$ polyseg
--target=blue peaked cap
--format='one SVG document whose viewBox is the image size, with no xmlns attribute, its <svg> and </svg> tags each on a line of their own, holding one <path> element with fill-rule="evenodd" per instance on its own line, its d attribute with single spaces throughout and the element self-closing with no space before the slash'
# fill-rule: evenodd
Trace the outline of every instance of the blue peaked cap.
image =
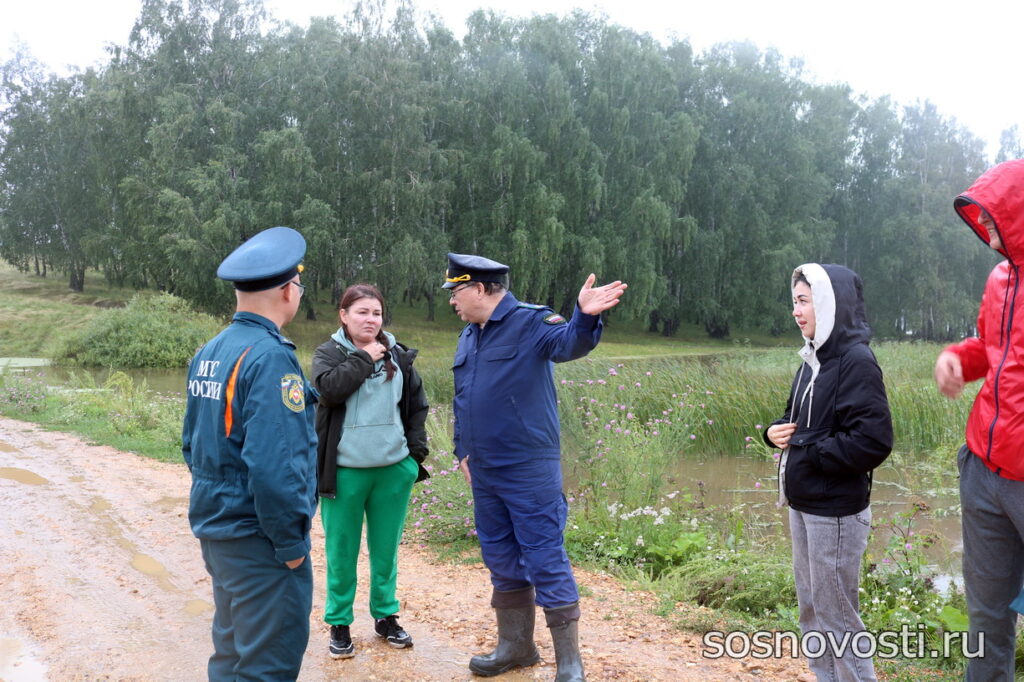
<svg viewBox="0 0 1024 682">
<path fill-rule="evenodd" d="M 289 281 L 302 270 L 301 262 L 306 252 L 306 241 L 298 231 L 287 227 L 272 227 L 258 233 L 239 246 L 223 260 L 217 270 L 217 278 L 233 282 L 236 289 L 244 291 L 262 291 Z"/>
</svg>

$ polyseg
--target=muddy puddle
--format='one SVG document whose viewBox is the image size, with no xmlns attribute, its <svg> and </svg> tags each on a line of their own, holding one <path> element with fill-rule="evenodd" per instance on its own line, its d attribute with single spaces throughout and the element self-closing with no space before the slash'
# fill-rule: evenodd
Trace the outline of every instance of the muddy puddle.
<svg viewBox="0 0 1024 682">
<path fill-rule="evenodd" d="M 50 482 L 48 480 L 28 470 L 14 467 L 0 467 L 0 479 L 10 480 L 29 485 L 44 485 Z"/>
<path fill-rule="evenodd" d="M 35 658 L 24 643 L 18 639 L 0 636 L 0 680 L 7 682 L 35 682 L 46 679 L 46 666 Z"/>
</svg>

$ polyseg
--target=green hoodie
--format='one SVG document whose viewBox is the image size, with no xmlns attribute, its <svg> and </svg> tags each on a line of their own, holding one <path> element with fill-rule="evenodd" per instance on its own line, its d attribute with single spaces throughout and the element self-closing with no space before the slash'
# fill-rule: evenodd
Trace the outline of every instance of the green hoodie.
<svg viewBox="0 0 1024 682">
<path fill-rule="evenodd" d="M 391 381 L 387 381 L 387 374 L 383 359 L 375 364 L 374 371 L 347 400 L 344 423 L 338 449 L 338 466 L 361 468 L 381 467 L 397 463 L 409 455 L 404 426 L 401 421 L 399 406 L 402 394 L 403 378 L 400 368 L 394 363 L 395 373 Z M 340 328 L 332 337 L 347 352 L 353 352 L 357 349 Z M 395 339 L 390 333 L 385 332 L 388 348 L 394 347 Z"/>
</svg>

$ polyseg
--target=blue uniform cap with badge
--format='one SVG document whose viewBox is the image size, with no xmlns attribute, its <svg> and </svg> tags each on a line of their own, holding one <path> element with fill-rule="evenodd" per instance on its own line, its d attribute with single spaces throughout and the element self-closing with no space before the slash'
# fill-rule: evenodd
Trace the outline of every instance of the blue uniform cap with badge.
<svg viewBox="0 0 1024 682">
<path fill-rule="evenodd" d="M 301 263 L 306 251 L 306 241 L 298 231 L 287 227 L 272 227 L 258 233 L 242 244 L 223 260 L 217 270 L 217 278 L 232 282 L 237 290 L 251 292 L 266 290 L 286 283 L 304 270 Z"/>
<path fill-rule="evenodd" d="M 472 255 L 448 253 L 448 267 L 446 271 L 445 282 L 441 287 L 445 289 L 451 289 L 465 282 L 498 282 L 507 288 L 509 266 L 505 265 L 484 257 Z"/>
</svg>

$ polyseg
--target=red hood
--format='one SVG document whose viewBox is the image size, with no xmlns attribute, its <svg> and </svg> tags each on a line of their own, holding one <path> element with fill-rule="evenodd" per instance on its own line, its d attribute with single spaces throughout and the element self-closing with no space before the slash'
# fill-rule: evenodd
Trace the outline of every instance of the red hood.
<svg viewBox="0 0 1024 682">
<path fill-rule="evenodd" d="M 987 245 L 989 241 L 987 230 L 978 223 L 979 211 L 981 207 L 991 216 L 1002 243 L 1001 253 L 1015 264 L 1024 264 L 1024 159 L 1003 162 L 988 170 L 973 183 L 970 188 L 955 199 L 954 207 L 958 214 Z"/>
</svg>

